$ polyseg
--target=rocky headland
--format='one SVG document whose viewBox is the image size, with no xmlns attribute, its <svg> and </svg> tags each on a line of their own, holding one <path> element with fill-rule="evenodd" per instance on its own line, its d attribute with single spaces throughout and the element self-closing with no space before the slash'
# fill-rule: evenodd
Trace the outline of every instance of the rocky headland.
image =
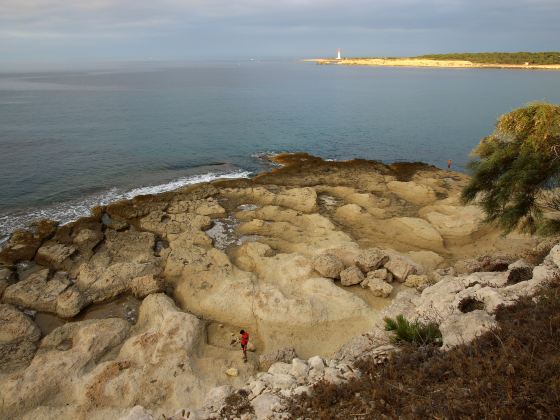
<svg viewBox="0 0 560 420">
<path fill-rule="evenodd" d="M 383 362 L 395 349 L 383 327 L 382 317 L 403 314 L 409 319 L 432 320 L 440 325 L 443 349 L 468 341 L 495 326 L 495 309 L 515 303 L 519 297 L 533 294 L 550 278 L 559 275 L 560 249 L 554 247 L 543 263 L 520 259 L 528 250 L 547 247 L 536 238 L 518 234 L 502 235 L 499 230 L 483 223 L 484 216 L 477 206 L 462 206 L 459 195 L 468 180 L 466 175 L 418 163 L 383 164 L 364 160 L 331 163 L 303 153 L 273 157 L 279 168 L 250 179 L 216 181 L 153 196 L 143 196 L 93 209 L 91 216 L 62 226 L 42 220 L 26 231 L 15 232 L 0 252 L 0 417 L 5 418 L 178 418 L 228 418 L 227 407 L 240 392 L 250 406 L 244 418 L 283 418 L 283 398 L 311 391 L 311 385 L 320 380 L 341 383 L 359 375 L 352 363 L 368 355 Z M 249 363 L 243 363 L 237 337 L 241 327 L 250 332 Z"/>
<path fill-rule="evenodd" d="M 474 62 L 467 60 L 461 60 L 418 58 L 413 57 L 407 58 L 379 58 L 374 57 L 370 58 L 348 58 L 338 59 L 330 58 L 308 59 L 304 61 L 315 62 L 322 65 L 337 65 L 360 66 L 385 67 L 411 67 L 434 68 L 484 68 L 507 69 L 544 70 L 560 70 L 560 64 L 536 64 L 532 63 L 520 64 L 511 64 L 487 62 L 489 63 Z"/>
</svg>

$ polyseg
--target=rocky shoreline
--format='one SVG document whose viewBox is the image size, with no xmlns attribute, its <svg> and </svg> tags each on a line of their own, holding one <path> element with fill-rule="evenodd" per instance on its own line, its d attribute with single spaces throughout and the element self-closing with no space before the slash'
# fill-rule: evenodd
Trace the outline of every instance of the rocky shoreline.
<svg viewBox="0 0 560 420">
<path fill-rule="evenodd" d="M 459 196 L 468 176 L 419 163 L 383 164 L 369 161 L 327 162 L 307 154 L 276 155 L 279 168 L 250 179 L 223 180 L 188 187 L 157 195 L 143 196 L 93 209 L 91 216 L 63 226 L 47 221 L 38 222 L 31 230 L 15 232 L 0 251 L 0 416 L 12 418 L 145 418 L 165 416 L 179 418 L 222 418 L 225 401 L 239 389 L 248 396 L 257 418 L 282 418 L 282 397 L 311 390 L 310 385 L 322 378 L 337 383 L 356 376 L 353 361 L 370 354 L 383 361 L 394 349 L 381 325 L 382 317 L 403 314 L 411 319 L 438 318 L 445 348 L 476 336 L 494 325 L 493 314 L 498 306 L 514 303 L 518 297 L 533 293 L 557 272 L 560 261 L 554 248 L 545 262 L 535 267 L 518 257 L 538 245 L 538 239 L 516 234 L 506 236 L 482 223 L 484 216 L 477 207 L 460 205 Z M 89 318 L 82 315 L 96 305 L 111 305 L 122 296 L 132 296 L 140 302 L 134 316 L 110 316 L 111 311 L 94 311 Z M 240 327 L 250 331 L 252 346 L 248 364 L 243 363 L 236 338 Z M 39 329 L 38 317 L 45 314 L 57 319 L 56 329 Z"/>
</svg>

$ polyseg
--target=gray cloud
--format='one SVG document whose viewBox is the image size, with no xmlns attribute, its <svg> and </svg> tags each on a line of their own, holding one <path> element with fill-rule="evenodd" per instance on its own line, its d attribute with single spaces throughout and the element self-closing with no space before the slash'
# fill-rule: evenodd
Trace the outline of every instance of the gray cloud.
<svg viewBox="0 0 560 420">
<path fill-rule="evenodd" d="M 280 56 L 316 56 L 324 54 L 341 45 L 352 55 L 407 55 L 428 52 L 491 50 L 555 50 L 560 31 L 557 21 L 560 16 L 560 0 L 267 0 L 72 0 L 1 0 L 0 5 L 0 51 L 3 61 L 14 61 L 34 58 L 75 60 L 116 58 L 141 59 L 148 57 L 186 59 L 230 56 L 234 54 Z"/>
</svg>

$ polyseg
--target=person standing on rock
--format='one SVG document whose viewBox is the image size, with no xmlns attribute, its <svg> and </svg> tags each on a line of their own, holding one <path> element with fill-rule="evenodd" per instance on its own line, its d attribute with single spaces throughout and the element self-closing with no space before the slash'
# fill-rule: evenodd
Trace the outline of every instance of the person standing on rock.
<svg viewBox="0 0 560 420">
<path fill-rule="evenodd" d="M 247 362 L 247 347 L 249 339 L 249 335 L 246 331 L 242 329 L 240 332 L 241 337 L 240 340 L 242 350 L 243 354 L 243 358 L 244 362 Z"/>
</svg>

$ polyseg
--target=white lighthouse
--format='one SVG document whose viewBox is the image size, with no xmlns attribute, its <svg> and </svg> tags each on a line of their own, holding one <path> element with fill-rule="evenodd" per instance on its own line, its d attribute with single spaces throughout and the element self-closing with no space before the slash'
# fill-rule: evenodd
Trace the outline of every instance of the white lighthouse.
<svg viewBox="0 0 560 420">
<path fill-rule="evenodd" d="M 337 50 L 337 55 L 336 59 L 339 60 L 341 60 L 341 51 L 339 47 Z"/>
</svg>

